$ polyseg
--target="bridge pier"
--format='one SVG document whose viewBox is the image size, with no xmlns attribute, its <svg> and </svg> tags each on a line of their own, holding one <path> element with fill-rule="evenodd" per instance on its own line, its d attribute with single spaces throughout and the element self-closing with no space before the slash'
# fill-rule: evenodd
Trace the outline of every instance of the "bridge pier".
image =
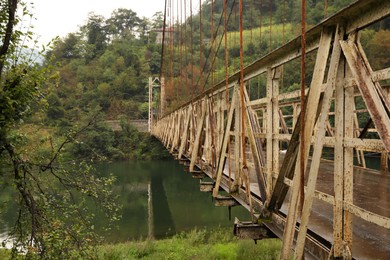
<svg viewBox="0 0 390 260">
<path fill-rule="evenodd" d="M 214 182 L 206 182 L 201 180 L 200 183 L 200 191 L 203 192 L 212 192 L 213 189 L 215 184 Z"/>
<path fill-rule="evenodd" d="M 230 196 L 223 196 L 219 195 L 215 197 L 214 198 L 214 205 L 217 206 L 228 207 L 232 207 L 240 205 L 240 204 L 237 200 Z"/>
<path fill-rule="evenodd" d="M 276 238 L 276 237 L 268 228 L 261 224 L 255 223 L 251 221 L 241 221 L 237 218 L 235 218 L 233 232 L 236 237 L 242 239 L 250 239 L 255 241 L 255 243 L 259 240 L 265 239 L 268 238 Z"/>
</svg>

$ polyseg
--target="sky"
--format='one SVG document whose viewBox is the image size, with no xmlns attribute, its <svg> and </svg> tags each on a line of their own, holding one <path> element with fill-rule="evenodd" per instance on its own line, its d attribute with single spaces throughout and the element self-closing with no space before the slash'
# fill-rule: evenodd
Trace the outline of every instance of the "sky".
<svg viewBox="0 0 390 260">
<path fill-rule="evenodd" d="M 32 23 L 34 27 L 33 32 L 39 36 L 38 40 L 40 44 L 45 44 L 57 36 L 64 37 L 69 33 L 78 31 L 79 26 L 84 25 L 90 12 L 94 12 L 95 14 L 102 15 L 108 18 L 113 10 L 120 8 L 130 9 L 136 12 L 139 17 L 146 17 L 151 18 L 153 14 L 159 11 L 163 12 L 164 8 L 165 0 L 29 0 L 34 3 L 34 7 L 32 11 L 36 19 Z"/>
</svg>

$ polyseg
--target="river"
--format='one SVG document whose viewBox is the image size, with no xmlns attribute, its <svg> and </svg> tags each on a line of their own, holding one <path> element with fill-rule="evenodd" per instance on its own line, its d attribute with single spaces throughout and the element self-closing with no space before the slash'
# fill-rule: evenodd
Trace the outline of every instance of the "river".
<svg viewBox="0 0 390 260">
<path fill-rule="evenodd" d="M 183 166 L 173 159 L 164 161 L 132 161 L 103 163 L 96 166 L 97 174 L 101 176 L 112 174 L 117 178 L 113 188 L 115 193 L 119 196 L 119 203 L 121 207 L 121 218 L 117 224 L 117 228 L 109 232 L 102 233 L 106 242 L 121 242 L 152 237 L 158 239 L 164 238 L 180 232 L 197 228 L 225 226 L 232 226 L 235 217 L 245 220 L 249 220 L 249 213 L 241 207 L 232 208 L 231 221 L 229 218 L 228 209 L 223 207 L 215 207 L 212 201 L 210 193 L 199 192 L 199 180 L 192 178 L 190 173 L 186 172 Z M 7 228 L 13 225 L 16 213 L 11 211 L 15 207 L 9 206 L 1 208 L 7 212 L 2 211 L 0 234 L 5 232 Z M 11 195 L 10 190 L 2 190 L 0 194 L 2 201 L 9 200 Z M 95 226 L 99 231 L 106 223 L 104 218 L 96 218 Z"/>
<path fill-rule="evenodd" d="M 192 178 L 190 173 L 186 172 L 183 166 L 173 159 L 164 161 L 133 161 L 108 163 L 99 165 L 97 169 L 101 173 L 106 174 L 113 173 L 117 178 L 114 189 L 115 193 L 119 195 L 120 203 L 122 207 L 122 217 L 118 224 L 119 228 L 110 234 L 105 235 L 106 240 L 114 242 L 144 238 L 151 236 L 158 239 L 195 228 L 226 226 L 232 226 L 235 215 L 241 219 L 249 219 L 249 213 L 241 207 L 232 208 L 232 220 L 229 220 L 228 209 L 221 207 L 215 207 L 211 199 L 211 194 L 199 192 L 199 180 Z"/>
</svg>

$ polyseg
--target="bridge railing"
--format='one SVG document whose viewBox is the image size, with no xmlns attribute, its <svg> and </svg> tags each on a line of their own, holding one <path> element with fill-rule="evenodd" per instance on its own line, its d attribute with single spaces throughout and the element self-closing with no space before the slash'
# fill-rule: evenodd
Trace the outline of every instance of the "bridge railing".
<svg viewBox="0 0 390 260">
<path fill-rule="evenodd" d="M 305 119 L 301 120 L 300 92 L 296 91 L 281 92 L 283 83 L 282 72 L 287 66 L 295 66 L 296 59 L 300 58 L 300 36 L 255 62 L 244 69 L 245 90 L 243 97 L 239 90 L 239 72 L 229 77 L 228 84 L 221 82 L 201 95 L 156 122 L 151 132 L 179 159 L 187 158 L 190 162 L 190 172 L 199 169 L 208 173 L 215 183 L 212 196 L 218 198 L 220 186 L 245 204 L 255 218 L 269 217 L 283 229 L 283 243 L 282 256 L 290 256 L 295 232 L 297 232 L 295 256 L 301 258 L 305 244 L 307 249 L 319 242 L 307 233 L 314 198 L 332 206 L 333 212 L 332 248 L 318 250 L 313 253 L 322 258 L 330 254 L 335 257 L 351 257 L 353 237 L 353 216 L 386 229 L 390 228 L 390 217 L 374 207 L 370 211 L 354 203 L 354 154 L 360 166 L 365 166 L 365 152 L 381 153 L 383 170 L 387 170 L 388 154 L 390 150 L 390 108 L 389 87 L 382 83 L 390 80 L 390 67 L 373 70 L 367 58 L 359 36 L 363 30 L 372 24 L 385 19 L 390 13 L 390 1 L 358 1 L 307 32 L 307 54 L 314 58 L 313 66 L 309 68 L 311 80 L 306 90 Z M 332 186 L 325 190 L 316 189 L 322 159 L 334 159 L 333 174 L 329 176 Z M 280 215 L 279 209 L 285 204 L 288 190 L 291 194 L 288 200 L 286 217 Z M 335 156 L 329 158 L 324 151 L 324 146 Z M 299 133 L 304 130 L 305 135 L 302 142 Z M 298 212 L 300 212 L 300 224 L 298 229 L 297 222 Z M 306 169 L 302 177 L 301 166 Z"/>
</svg>

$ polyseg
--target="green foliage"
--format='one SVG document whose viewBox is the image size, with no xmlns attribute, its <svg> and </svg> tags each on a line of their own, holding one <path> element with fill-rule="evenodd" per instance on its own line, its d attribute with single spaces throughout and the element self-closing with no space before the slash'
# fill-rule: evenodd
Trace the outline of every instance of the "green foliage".
<svg viewBox="0 0 390 260">
<path fill-rule="evenodd" d="M 59 87 L 52 90 L 59 99 L 51 98 L 47 114 L 49 119 L 56 124 L 69 122 L 70 125 L 81 118 L 85 114 L 89 114 L 98 106 L 108 119 L 117 119 L 122 114 L 126 114 L 128 118 L 138 119 L 147 116 L 145 105 L 148 101 L 145 88 L 149 75 L 159 73 L 161 47 L 153 42 L 149 41 L 148 34 L 151 27 L 161 25 L 161 14 L 156 14 L 153 20 L 141 19 L 132 10 L 124 9 L 118 9 L 113 12 L 110 18 L 105 19 L 101 16 L 94 14 L 90 15 L 85 25 L 77 32 L 69 34 L 64 38 L 56 41 L 53 50 L 48 52 L 45 63 L 50 64 L 59 71 Z"/>
<path fill-rule="evenodd" d="M 262 240 L 255 244 L 251 241 L 241 241 L 238 243 L 237 256 L 239 257 L 235 258 L 241 260 L 247 259 L 251 259 L 274 260 L 279 259 L 279 255 L 281 246 L 281 241 L 278 239 L 267 239 L 266 241 Z"/>
<path fill-rule="evenodd" d="M 11 250 L 5 249 L 0 249 L 0 259 L 11 259 L 12 254 Z M 18 258 L 14 258 L 17 259 L 22 258 L 20 257 Z"/>
<path fill-rule="evenodd" d="M 15 257 L 21 248 L 25 251 L 28 258 L 44 258 L 48 259 L 90 257 L 94 254 L 95 245 L 102 239 L 96 235 L 92 223 L 93 215 L 96 205 L 105 215 L 108 223 L 118 220 L 118 210 L 111 188 L 114 178 L 99 178 L 94 175 L 94 169 L 83 161 L 77 163 L 65 160 L 60 152 L 64 149 L 66 144 L 74 140 L 81 131 L 70 131 L 65 140 L 53 143 L 52 138 L 42 138 L 30 134 L 22 128 L 20 131 L 11 131 L 7 136 L 4 149 L 7 153 L 3 152 L 0 157 L 2 166 L 10 170 L 2 171 L 1 178 L 7 180 L 13 180 L 13 186 L 6 182 L 1 182 L 2 189 L 6 187 L 13 187 L 13 197 L 7 199 L 17 201 L 16 224 L 9 232 L 10 237 L 16 241 L 12 253 Z"/>
<path fill-rule="evenodd" d="M 258 241 L 257 245 L 252 241 L 240 241 L 233 237 L 231 230 L 224 228 L 219 228 L 214 230 L 197 229 L 184 233 L 179 234 L 169 239 L 159 240 L 158 241 L 150 240 L 111 245 L 100 246 L 98 252 L 98 257 L 105 259 L 197 259 L 278 259 L 279 252 L 281 247 L 281 241 L 277 239 L 267 239 Z"/>
<path fill-rule="evenodd" d="M 0 169 L 0 190 L 8 189 L 12 195 L 8 198 L 2 197 L 2 203 L 15 202 L 15 225 L 8 230 L 9 240 L 13 242 L 11 257 L 21 259 L 20 250 L 24 252 L 23 258 L 34 259 L 75 259 L 93 257 L 96 244 L 100 242 L 100 237 L 96 235 L 91 221 L 93 217 L 91 211 L 97 206 L 105 213 L 109 223 L 116 220 L 118 208 L 115 203 L 115 199 L 111 192 L 112 178 L 101 178 L 94 176 L 94 170 L 84 161 L 67 161 L 61 153 L 80 135 L 94 123 L 89 121 L 82 127 L 73 126 L 69 121 L 64 122 L 64 117 L 75 119 L 78 107 L 69 111 L 67 108 L 72 107 L 76 100 L 71 103 L 63 102 L 65 97 L 76 97 L 80 92 L 72 88 L 81 86 L 73 81 L 74 59 L 79 57 L 79 37 L 71 34 L 60 48 L 51 53 L 59 54 L 60 59 L 69 61 L 63 71 L 67 77 L 59 80 L 58 74 L 52 71 L 54 63 L 48 59 L 44 67 L 35 61 L 49 46 L 45 46 L 43 51 L 37 54 L 21 44 L 27 39 L 32 39 L 32 32 L 15 31 L 14 27 L 22 19 L 19 14 L 31 16 L 26 5 L 22 2 L 15 0 L 1 0 L 0 5 L 0 33 L 2 44 L 0 51 Z M 66 126 L 63 136 L 55 135 L 56 131 L 49 126 L 45 126 L 45 119 L 53 126 L 59 125 Z M 61 81 L 70 84 L 59 91 L 52 92 Z M 93 111 L 93 105 L 84 104 L 88 109 Z M 17 12 L 18 8 L 22 8 L 21 12 Z"/>
</svg>

